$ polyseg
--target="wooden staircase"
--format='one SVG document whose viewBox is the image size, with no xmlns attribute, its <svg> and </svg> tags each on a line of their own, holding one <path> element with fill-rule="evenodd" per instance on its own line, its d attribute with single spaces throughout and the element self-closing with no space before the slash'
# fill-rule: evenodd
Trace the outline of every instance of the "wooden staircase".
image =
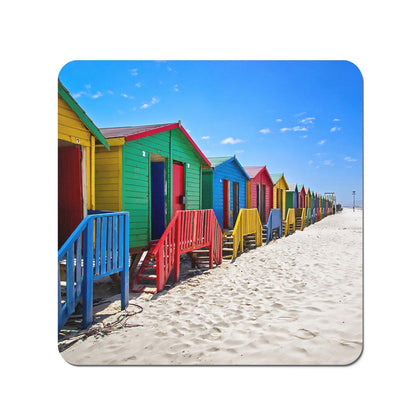
<svg viewBox="0 0 416 416">
<path fill-rule="evenodd" d="M 136 293 L 157 293 L 156 282 L 157 276 L 156 259 L 154 253 L 155 248 L 159 240 L 152 240 L 149 244 L 149 249 L 146 254 L 135 276 L 131 285 L 130 291 Z"/>
<path fill-rule="evenodd" d="M 264 225 L 262 227 L 262 241 L 264 245 L 267 241 L 267 227 L 268 226 Z"/>
<path fill-rule="evenodd" d="M 222 247 L 223 259 L 232 259 L 233 249 L 233 236 L 232 234 L 233 230 L 224 230 L 223 237 L 223 243 Z"/>
<path fill-rule="evenodd" d="M 209 269 L 209 249 L 207 248 L 202 248 L 189 252 L 185 253 L 190 257 L 193 266 L 197 266 L 200 269 L 206 270 Z"/>
</svg>

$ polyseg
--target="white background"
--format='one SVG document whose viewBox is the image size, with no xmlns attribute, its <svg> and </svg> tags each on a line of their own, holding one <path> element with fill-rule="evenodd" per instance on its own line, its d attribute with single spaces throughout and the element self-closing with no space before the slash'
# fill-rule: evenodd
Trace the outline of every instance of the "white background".
<svg viewBox="0 0 416 416">
<path fill-rule="evenodd" d="M 343 415 L 366 414 L 414 414 L 415 328 L 414 214 L 415 200 L 414 147 L 415 135 L 415 28 L 412 2 L 408 1 L 271 1 L 151 1 L 84 1 L 58 2 L 41 1 L 6 2 L 2 7 L 0 30 L 2 39 L 1 90 L 2 191 L 1 196 L 1 292 L 2 326 L 1 343 L 2 373 L 1 406 L 12 414 L 35 413 L 60 415 L 79 414 L 174 414 L 187 415 L 238 414 Z M 57 351 L 56 322 L 56 106 L 57 77 L 61 66 L 74 59 L 323 59 L 349 60 L 358 66 L 364 77 L 364 175 L 365 237 L 364 353 L 357 363 L 346 367 L 72 367 L 63 361 Z"/>
</svg>

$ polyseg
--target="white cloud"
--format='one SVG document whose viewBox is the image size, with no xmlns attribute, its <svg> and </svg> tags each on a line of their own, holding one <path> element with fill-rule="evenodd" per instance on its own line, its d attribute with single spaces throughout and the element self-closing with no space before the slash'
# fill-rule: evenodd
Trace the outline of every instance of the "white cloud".
<svg viewBox="0 0 416 416">
<path fill-rule="evenodd" d="M 278 118 L 274 121 L 278 122 L 282 122 L 283 120 L 279 118 Z"/>
<path fill-rule="evenodd" d="M 202 136 L 201 139 L 206 140 L 210 139 L 210 136 Z"/>
<path fill-rule="evenodd" d="M 178 84 L 175 84 L 173 87 L 174 91 L 177 92 L 179 91 Z"/>
<path fill-rule="evenodd" d="M 141 106 L 140 108 L 143 109 L 149 108 L 150 106 L 155 104 L 159 102 L 159 99 L 155 97 L 152 98 L 150 103 L 146 103 Z"/>
<path fill-rule="evenodd" d="M 325 142 L 325 140 L 322 140 L 317 143 L 319 145 L 323 145 Z"/>
<path fill-rule="evenodd" d="M 324 165 L 329 166 L 334 166 L 333 162 L 331 161 L 333 160 L 325 160 L 323 163 Z"/>
<path fill-rule="evenodd" d="M 122 93 L 121 96 L 125 98 L 134 99 L 134 97 L 132 96 L 130 96 L 124 93 Z"/>
<path fill-rule="evenodd" d="M 139 82 L 134 85 L 139 88 L 141 87 L 141 83 Z"/>
<path fill-rule="evenodd" d="M 348 156 L 347 155 L 344 159 L 345 161 L 350 162 L 355 162 L 358 160 L 353 158 L 352 158 Z"/>
<path fill-rule="evenodd" d="M 339 127 L 332 127 L 330 130 L 330 132 L 333 132 L 341 130 L 341 128 Z"/>
<path fill-rule="evenodd" d="M 309 136 L 305 135 L 303 136 L 300 137 L 302 138 L 307 138 Z"/>
<path fill-rule="evenodd" d="M 283 132 L 288 131 L 307 131 L 307 128 L 305 127 L 299 126 L 295 126 L 291 128 L 287 127 L 282 128 L 279 130 Z"/>
<path fill-rule="evenodd" d="M 268 128 L 264 128 L 258 131 L 261 132 L 263 134 L 265 134 L 270 133 L 270 129 Z"/>
<path fill-rule="evenodd" d="M 133 76 L 137 76 L 138 74 L 138 70 L 139 69 L 135 68 L 130 70 L 130 74 Z"/>
<path fill-rule="evenodd" d="M 91 98 L 95 99 L 100 97 L 104 95 L 99 91 L 95 94 L 91 96 L 93 97 Z"/>
<path fill-rule="evenodd" d="M 340 119 L 336 118 L 334 118 L 333 121 L 334 122 L 342 121 Z"/>
<path fill-rule="evenodd" d="M 313 122 L 315 119 L 315 117 L 307 117 L 303 119 L 300 122 L 300 123 L 305 124 L 313 124 Z"/>
<path fill-rule="evenodd" d="M 231 137 L 229 137 L 221 141 L 221 144 L 235 144 L 243 142 L 243 140 L 239 139 L 235 139 Z"/>
<path fill-rule="evenodd" d="M 82 97 L 80 96 L 87 94 L 83 91 L 80 91 L 80 92 L 73 94 L 73 98 L 77 98 Z"/>
<path fill-rule="evenodd" d="M 312 165 L 314 163 L 313 160 L 309 160 L 308 163 L 310 165 Z"/>
<path fill-rule="evenodd" d="M 115 94 L 114 93 L 113 91 L 109 90 L 107 90 L 107 93 L 111 95 Z"/>
</svg>

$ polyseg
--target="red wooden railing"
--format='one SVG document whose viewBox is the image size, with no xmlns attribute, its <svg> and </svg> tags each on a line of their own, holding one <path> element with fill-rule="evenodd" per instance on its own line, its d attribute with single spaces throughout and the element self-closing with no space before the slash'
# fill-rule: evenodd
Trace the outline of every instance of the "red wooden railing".
<svg viewBox="0 0 416 416">
<path fill-rule="evenodd" d="M 217 265 L 222 263 L 222 231 L 217 221 L 213 209 L 207 210 L 181 210 L 177 211 L 154 249 L 154 254 L 156 258 L 156 280 L 157 292 L 161 291 L 166 283 L 173 268 L 174 270 L 174 282 L 179 281 L 180 255 L 203 247 L 209 247 L 209 267 L 213 267 L 213 260 Z"/>
</svg>

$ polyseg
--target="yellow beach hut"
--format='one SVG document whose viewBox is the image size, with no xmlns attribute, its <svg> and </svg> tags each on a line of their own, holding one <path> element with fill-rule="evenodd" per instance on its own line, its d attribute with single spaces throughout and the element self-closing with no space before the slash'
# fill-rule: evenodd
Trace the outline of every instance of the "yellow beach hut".
<svg viewBox="0 0 416 416">
<path fill-rule="evenodd" d="M 272 179 L 274 184 L 273 189 L 273 208 L 280 208 L 283 221 L 286 217 L 286 191 L 289 190 L 289 186 L 286 181 L 283 173 L 278 173 L 276 174 L 272 174 L 270 175 Z"/>
</svg>

